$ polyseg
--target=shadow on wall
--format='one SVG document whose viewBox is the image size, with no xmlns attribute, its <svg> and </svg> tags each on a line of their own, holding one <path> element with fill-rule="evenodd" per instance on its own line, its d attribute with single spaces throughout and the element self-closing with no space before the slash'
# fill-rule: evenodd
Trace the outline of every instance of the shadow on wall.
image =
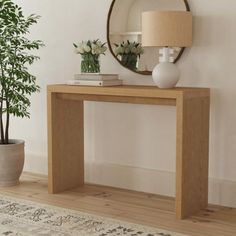
<svg viewBox="0 0 236 236">
<path fill-rule="evenodd" d="M 227 16 L 194 16 L 193 37 L 193 45 L 190 49 L 186 49 L 183 55 L 179 64 L 181 68 L 182 76 L 180 83 L 186 86 L 220 88 L 226 84 L 222 84 L 222 78 L 225 78 L 227 72 L 234 70 L 235 66 L 233 62 L 234 60 L 236 62 L 232 54 L 232 50 L 235 46 L 235 37 L 236 33 L 232 29 L 232 23 Z M 227 37 L 226 34 L 226 29 L 227 31 Z"/>
<path fill-rule="evenodd" d="M 224 33 L 224 29 L 228 28 L 230 24 L 229 23 L 227 18 L 222 16 L 194 16 L 193 21 L 193 28 L 194 32 L 193 33 L 193 46 L 200 47 L 210 47 L 208 46 L 214 47 L 220 45 L 226 45 L 226 42 L 227 38 Z"/>
</svg>

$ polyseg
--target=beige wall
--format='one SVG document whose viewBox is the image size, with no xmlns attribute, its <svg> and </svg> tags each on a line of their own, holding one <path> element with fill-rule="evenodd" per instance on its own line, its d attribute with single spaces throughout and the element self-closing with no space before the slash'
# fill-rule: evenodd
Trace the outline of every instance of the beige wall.
<svg viewBox="0 0 236 236">
<path fill-rule="evenodd" d="M 88 164 L 86 177 L 88 181 L 113 185 L 141 190 L 174 195 L 173 174 L 175 167 L 175 109 L 166 107 L 95 103 L 87 103 L 86 108 L 86 160 Z M 209 1 L 201 0 L 189 0 L 194 17 L 194 44 L 192 48 L 187 50 L 178 64 L 182 73 L 179 86 L 208 87 L 212 88 L 210 143 L 210 173 L 211 179 L 210 198 L 212 202 L 236 206 L 236 188 L 231 188 L 236 186 L 236 111 L 235 107 L 236 99 L 236 60 L 234 51 L 236 47 L 236 0 L 213 0 Z M 32 97 L 31 120 L 13 119 L 11 130 L 12 137 L 25 139 L 27 155 L 25 170 L 46 173 L 47 142 L 46 129 L 46 97 L 45 88 L 47 84 L 60 83 L 72 78 L 74 74 L 79 72 L 79 56 L 73 54 L 72 42 L 88 39 L 99 38 L 106 41 L 106 18 L 111 0 L 72 0 L 68 1 L 44 0 L 39 1 L 33 0 L 18 1 L 28 13 L 36 12 L 42 16 L 40 23 L 32 30 L 32 36 L 43 39 L 47 46 L 40 53 L 42 59 L 38 64 L 33 66 L 32 71 L 37 75 L 39 84 L 42 88 L 41 93 Z M 128 84 L 153 84 L 151 77 L 136 75 L 121 67 L 108 52 L 106 57 L 102 57 L 102 72 L 107 73 L 119 73 L 121 78 Z"/>
</svg>

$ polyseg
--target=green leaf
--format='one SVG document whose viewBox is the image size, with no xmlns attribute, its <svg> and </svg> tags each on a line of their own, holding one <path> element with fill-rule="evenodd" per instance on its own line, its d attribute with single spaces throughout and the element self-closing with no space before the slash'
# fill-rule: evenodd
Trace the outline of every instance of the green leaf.
<svg viewBox="0 0 236 236">
<path fill-rule="evenodd" d="M 6 114 L 21 117 L 29 117 L 30 97 L 33 93 L 41 91 L 39 87 L 36 83 L 36 77 L 29 72 L 28 66 L 32 64 L 40 58 L 36 55 L 29 52 L 34 51 L 39 49 L 44 46 L 43 42 L 40 40 L 32 40 L 25 37 L 29 32 L 32 25 L 37 23 L 40 17 L 40 16 L 33 14 L 27 17 L 23 14 L 21 7 L 10 0 L 0 0 L 0 115 Z"/>
</svg>

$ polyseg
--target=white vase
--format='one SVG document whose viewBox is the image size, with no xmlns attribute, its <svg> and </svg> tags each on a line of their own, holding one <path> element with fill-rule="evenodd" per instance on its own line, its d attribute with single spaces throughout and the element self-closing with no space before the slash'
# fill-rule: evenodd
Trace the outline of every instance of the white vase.
<svg viewBox="0 0 236 236">
<path fill-rule="evenodd" d="M 174 88 L 179 80 L 180 74 L 180 72 L 176 65 L 170 62 L 161 62 L 155 67 L 152 74 L 153 80 L 158 87 L 161 88 Z"/>
<path fill-rule="evenodd" d="M 10 140 L 10 144 L 8 144 L 0 145 L 0 187 L 8 187 L 13 186 L 19 184 L 19 178 L 23 170 L 24 162 L 24 141 L 20 140 Z"/>
</svg>

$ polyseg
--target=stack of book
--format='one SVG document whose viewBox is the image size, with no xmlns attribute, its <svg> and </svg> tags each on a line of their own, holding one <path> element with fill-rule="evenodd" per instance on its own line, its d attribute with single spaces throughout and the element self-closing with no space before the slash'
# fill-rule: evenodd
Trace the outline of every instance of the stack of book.
<svg viewBox="0 0 236 236">
<path fill-rule="evenodd" d="M 122 80 L 119 80 L 119 78 L 117 74 L 97 74 L 87 73 L 85 74 L 76 74 L 73 80 L 71 80 L 67 81 L 67 84 L 70 85 L 91 86 L 115 86 L 122 85 Z"/>
</svg>

